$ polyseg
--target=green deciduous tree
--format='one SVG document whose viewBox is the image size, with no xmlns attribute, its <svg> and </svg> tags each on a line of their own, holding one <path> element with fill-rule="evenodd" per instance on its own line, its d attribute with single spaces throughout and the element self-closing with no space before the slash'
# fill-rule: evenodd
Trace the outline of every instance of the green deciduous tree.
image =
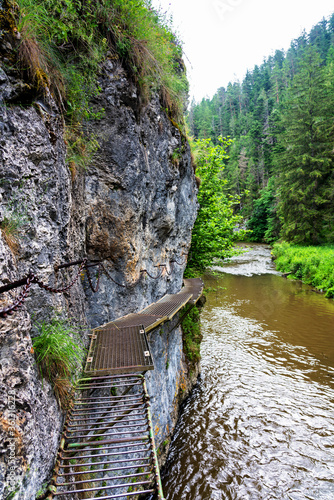
<svg viewBox="0 0 334 500">
<path fill-rule="evenodd" d="M 192 142 L 197 165 L 196 174 L 201 178 L 201 184 L 199 188 L 198 199 L 200 207 L 193 231 L 191 249 L 191 256 L 187 267 L 202 271 L 213 263 L 214 259 L 221 259 L 229 255 L 234 239 L 234 230 L 241 217 L 234 214 L 233 207 L 238 201 L 236 197 L 228 196 L 225 191 L 226 180 L 224 176 L 224 166 L 228 157 L 226 149 L 233 142 L 229 139 L 223 139 L 220 136 L 218 145 L 214 146 L 209 139 L 202 139 Z"/>
</svg>

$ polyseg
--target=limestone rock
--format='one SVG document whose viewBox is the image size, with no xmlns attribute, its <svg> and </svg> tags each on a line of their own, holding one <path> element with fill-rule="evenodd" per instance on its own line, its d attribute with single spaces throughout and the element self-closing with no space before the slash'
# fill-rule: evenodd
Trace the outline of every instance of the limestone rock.
<svg viewBox="0 0 334 500">
<path fill-rule="evenodd" d="M 49 481 L 59 442 L 63 416 L 50 385 L 41 378 L 34 359 L 31 337 L 37 334 L 36 321 L 48 320 L 56 311 L 88 328 L 94 327 L 129 313 L 139 311 L 165 294 L 180 291 L 185 264 L 169 264 L 175 257 L 180 261 L 187 255 L 197 208 L 197 190 L 188 144 L 161 108 L 158 98 L 152 99 L 145 107 L 141 106 L 136 88 L 130 83 L 118 62 L 107 60 L 100 77 L 101 92 L 93 104 L 97 110 L 106 109 L 103 118 L 87 124 L 87 134 L 93 134 L 100 145 L 89 167 L 71 173 L 67 163 L 63 121 L 51 97 L 31 96 L 32 100 L 23 107 L 14 104 L 0 107 L 0 211 L 1 219 L 0 244 L 0 286 L 25 276 L 31 270 L 46 283 L 59 285 L 71 280 L 78 267 L 56 272 L 55 265 L 88 256 L 91 260 L 102 260 L 114 281 L 102 276 L 98 293 L 92 293 L 85 276 L 81 276 L 70 290 L 63 294 L 52 294 L 33 284 L 29 297 L 22 308 L 11 316 L 0 320 L 0 477 L 8 476 L 10 469 L 10 438 L 15 437 L 15 455 L 13 465 L 19 477 L 14 487 L 14 500 L 33 500 L 43 484 Z M 156 371 L 148 378 L 155 410 L 158 443 L 170 433 L 175 423 L 181 387 L 187 376 L 183 353 L 181 333 L 179 329 L 167 334 L 151 333 L 150 340 L 156 360 Z M 16 85 L 21 86 L 0 69 L 0 102 L 12 101 Z M 115 282 L 132 284 L 139 276 L 142 269 L 146 269 L 153 275 L 157 274 L 159 264 L 166 264 L 169 275 L 165 272 L 159 280 L 143 277 L 134 288 L 121 288 Z M 18 231 L 12 242 L 5 233 L 4 218 L 19 220 Z M 11 403 L 9 391 L 15 392 L 15 436 L 10 436 Z M 0 294 L 0 309 L 12 301 L 18 291 Z M 175 149 L 179 152 L 177 162 L 172 160 Z M 84 341 L 88 344 L 87 331 L 83 330 Z M 169 367 L 163 353 L 168 351 Z"/>
</svg>

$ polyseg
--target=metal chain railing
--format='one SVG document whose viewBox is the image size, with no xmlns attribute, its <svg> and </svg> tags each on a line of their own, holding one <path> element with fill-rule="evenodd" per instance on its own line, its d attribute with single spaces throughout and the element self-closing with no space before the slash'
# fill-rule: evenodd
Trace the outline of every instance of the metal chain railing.
<svg viewBox="0 0 334 500">
<path fill-rule="evenodd" d="M 29 292 L 31 286 L 31 282 L 30 278 L 27 278 L 27 282 L 24 286 L 22 291 L 13 303 L 0 311 L 0 317 L 5 318 L 9 315 L 10 315 L 20 307 L 22 306 Z"/>
<path fill-rule="evenodd" d="M 169 276 L 173 273 L 174 267 L 174 265 L 172 265 L 176 262 L 174 261 L 170 261 L 169 266 L 169 273 L 168 270 L 167 265 L 164 265 L 167 277 L 168 276 Z"/>
<path fill-rule="evenodd" d="M 178 262 L 178 260 L 174 258 L 174 259 L 169 262 L 171 263 L 175 263 L 180 266 L 184 265 L 184 263 L 185 265 L 187 261 L 187 257 L 184 257 L 186 258 L 182 261 L 184 262 Z"/>
<path fill-rule="evenodd" d="M 89 285 L 94 294 L 98 291 L 102 272 L 115 284 L 121 287 L 130 289 L 135 287 L 140 281 L 145 273 L 152 279 L 156 280 L 161 278 L 165 271 L 167 276 L 171 275 L 173 271 L 173 264 L 175 263 L 180 266 L 184 265 L 187 261 L 187 257 L 181 262 L 174 258 L 169 263 L 169 271 L 166 263 L 157 265 L 161 270 L 157 276 L 153 276 L 147 269 L 141 269 L 137 280 L 131 283 L 120 283 L 114 279 L 108 271 L 103 263 L 98 261 L 89 263 L 87 258 L 83 259 L 55 266 L 55 271 L 76 265 L 80 265 L 77 273 L 69 283 L 60 288 L 55 288 L 45 283 L 40 279 L 31 271 L 26 277 L 7 284 L 0 287 L 0 294 L 24 286 L 21 292 L 17 297 L 12 304 L 0 310 L 0 318 L 5 318 L 13 313 L 23 305 L 30 291 L 31 286 L 34 282 L 41 288 L 52 293 L 64 293 L 74 286 L 83 270 L 85 269 Z M 90 267 L 95 267 L 98 266 L 95 287 L 89 270 Z"/>
<path fill-rule="evenodd" d="M 0 293 L 8 291 L 18 287 L 24 285 L 24 287 L 22 291 L 15 301 L 10 305 L 0 311 L 0 317 L 5 318 L 10 315 L 20 307 L 22 306 L 26 299 L 30 290 L 32 284 L 35 283 L 41 288 L 52 293 L 64 293 L 72 287 L 73 287 L 78 278 L 81 273 L 87 262 L 87 257 L 82 262 L 77 273 L 71 281 L 71 282 L 61 288 L 55 288 L 50 286 L 46 284 L 41 280 L 31 271 L 29 272 L 28 276 L 18 281 L 0 287 Z"/>
<path fill-rule="evenodd" d="M 157 276 L 152 276 L 147 269 L 144 269 L 141 271 L 146 272 L 146 273 L 150 278 L 156 280 L 161 278 L 163 273 L 163 269 Z M 158 267 L 164 267 L 164 265 L 160 265 L 162 266 L 155 266 Z"/>
<path fill-rule="evenodd" d="M 143 275 L 141 274 L 146 270 L 142 270 L 139 272 L 139 276 L 138 278 L 135 282 L 122 284 L 117 281 L 112 277 L 103 264 L 101 264 L 104 274 L 115 284 L 123 288 L 127 288 L 129 289 L 133 288 L 139 283 L 142 278 Z"/>
</svg>

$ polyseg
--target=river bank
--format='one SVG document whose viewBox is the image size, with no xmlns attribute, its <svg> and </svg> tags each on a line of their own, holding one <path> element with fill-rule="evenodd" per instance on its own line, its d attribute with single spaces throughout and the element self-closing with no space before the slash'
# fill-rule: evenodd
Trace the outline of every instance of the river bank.
<svg viewBox="0 0 334 500">
<path fill-rule="evenodd" d="M 298 279 L 305 283 L 310 285 L 319 291 L 324 292 L 326 297 L 330 298 L 334 298 L 334 246 L 296 246 L 285 242 L 274 244 L 272 251 L 277 270 L 283 273 L 288 273 L 289 279 Z"/>
</svg>

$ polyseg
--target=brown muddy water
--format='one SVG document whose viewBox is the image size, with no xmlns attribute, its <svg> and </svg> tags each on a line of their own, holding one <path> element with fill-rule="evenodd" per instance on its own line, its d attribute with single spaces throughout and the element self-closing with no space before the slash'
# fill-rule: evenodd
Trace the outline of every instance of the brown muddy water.
<svg viewBox="0 0 334 500">
<path fill-rule="evenodd" d="M 202 316 L 203 341 L 201 346 L 202 362 L 201 377 L 191 396 L 184 405 L 163 473 L 163 488 L 167 500 L 277 500 L 334 500 L 334 301 L 312 291 L 308 286 L 285 279 L 274 270 L 270 257 L 270 249 L 257 245 L 222 269 L 217 277 L 209 273 L 205 277 L 205 286 L 214 289 L 208 293 Z"/>
</svg>

